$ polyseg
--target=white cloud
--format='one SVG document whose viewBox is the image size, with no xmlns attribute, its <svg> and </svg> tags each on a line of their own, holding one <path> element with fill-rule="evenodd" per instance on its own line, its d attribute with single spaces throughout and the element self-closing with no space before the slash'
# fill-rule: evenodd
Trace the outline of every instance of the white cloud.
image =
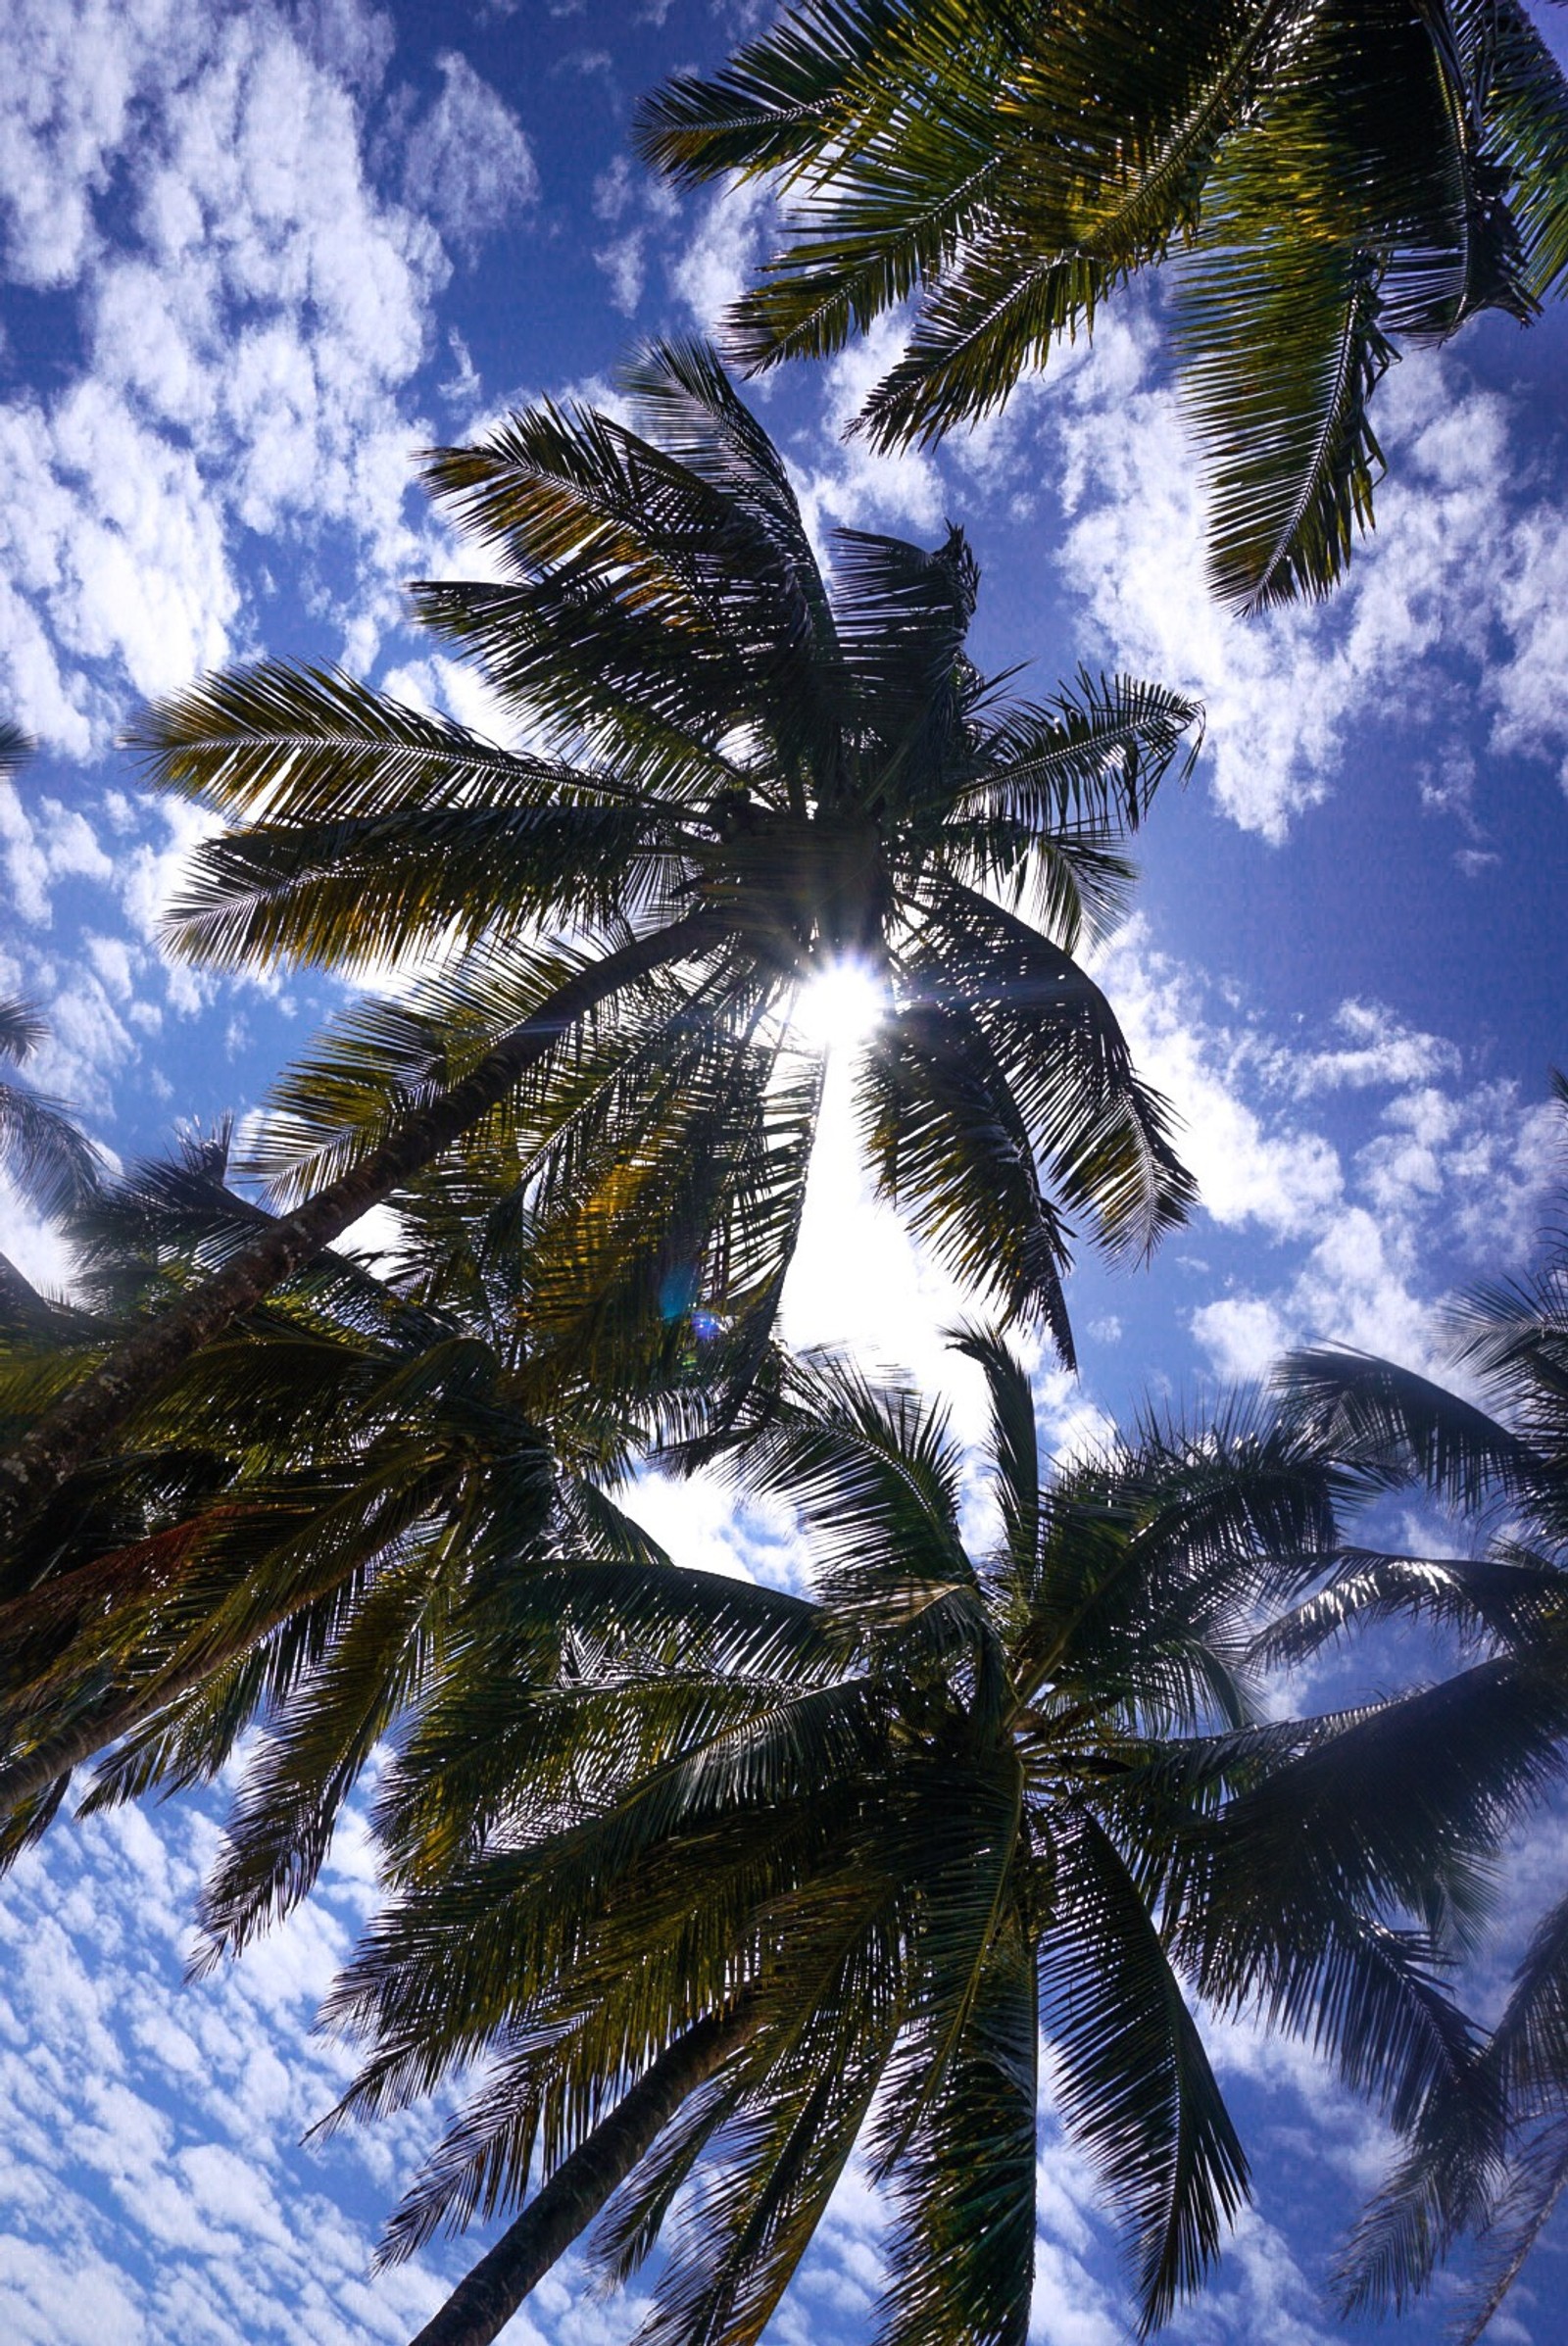
<svg viewBox="0 0 1568 2346">
<path fill-rule="evenodd" d="M 44 1295 L 62 1296 L 69 1291 L 72 1274 L 72 1257 L 57 1232 L 27 1205 L 4 1176 L 0 1173 L 0 1249 L 30 1284 Z"/>
<path fill-rule="evenodd" d="M 1568 520 L 1554 504 L 1536 502 L 1515 449 L 1508 402 L 1468 383 L 1461 358 L 1429 352 L 1407 356 L 1380 392 L 1379 429 L 1391 453 L 1390 476 L 1379 493 L 1379 529 L 1357 549 L 1348 579 L 1328 603 L 1238 619 L 1210 600 L 1203 577 L 1204 488 L 1175 392 L 1154 383 L 1154 330 L 1134 303 L 1098 332 L 1092 356 L 1053 360 L 1048 394 L 1027 412 L 1040 418 L 1035 469 L 1059 473 L 1070 522 L 1061 553 L 1066 573 L 1115 660 L 1200 694 L 1207 706 L 1215 798 L 1236 822 L 1276 840 L 1335 784 L 1362 715 L 1431 730 L 1438 762 L 1463 753 L 1457 731 L 1471 705 L 1452 674 L 1455 661 L 1473 673 L 1498 748 L 1559 758 L 1568 744 L 1568 717 L 1550 680 L 1562 669 Z"/>
<path fill-rule="evenodd" d="M 1457 1076 L 1463 1063 L 1457 1047 L 1443 1038 L 1405 1026 L 1391 1009 L 1350 998 L 1338 1005 L 1333 1022 L 1345 1040 L 1338 1046 L 1305 1052 L 1282 1053 L 1278 1062 L 1281 1078 L 1298 1098 L 1325 1091 L 1414 1084 L 1439 1076 Z"/>
<path fill-rule="evenodd" d="M 250 2346 L 261 2336 L 295 2334 L 355 2346 L 369 2338 L 397 2346 L 434 2308 L 467 2260 L 460 2247 L 368 2282 L 371 2235 L 429 2132 L 429 2113 L 301 2151 L 297 2137 L 338 2095 L 347 2070 L 342 2050 L 308 2034 L 313 2010 L 366 1906 L 353 1833 L 346 1870 L 334 1858 L 313 1904 L 256 1950 L 259 1957 L 196 1985 L 180 1983 L 180 1964 L 198 1868 L 211 1854 L 217 1833 L 210 1801 L 164 1811 L 158 1829 L 135 1810 L 56 1833 L 0 1886 L 0 1944 L 7 1958 L 0 1997 L 0 2196 L 9 2208 L 0 2262 L 8 2339 L 132 2343 L 187 2336 L 203 2346 Z"/>
<path fill-rule="evenodd" d="M 608 276 L 612 304 L 625 318 L 633 316 L 640 302 L 646 278 L 649 244 L 681 217 L 682 201 L 667 181 L 637 170 L 625 155 L 616 155 L 609 170 L 595 178 L 593 194 L 593 215 L 612 227 L 624 223 L 620 232 L 593 254 L 596 264 Z M 710 263 L 696 264 L 689 249 L 669 259 L 672 277 L 683 269 L 690 271 L 690 300 L 702 311 L 704 277 Z M 719 231 L 719 222 L 711 213 L 707 216 L 699 239 Z M 710 327 L 714 319 L 700 315 L 699 322 Z"/>
<path fill-rule="evenodd" d="M 761 182 L 738 181 L 721 186 L 706 207 L 695 228 L 671 261 L 669 271 L 672 292 L 687 308 L 700 331 L 710 333 L 716 329 L 726 309 L 740 296 L 760 259 L 764 223 L 770 216 L 771 201 Z"/>
<path fill-rule="evenodd" d="M 409 395 L 433 340 L 433 308 L 452 270 L 443 239 L 465 246 L 538 189 L 532 159 L 515 117 L 461 57 L 447 53 L 440 95 L 406 138 L 407 203 L 378 194 L 364 161 L 364 110 L 391 56 L 391 20 L 358 0 L 257 4 L 21 0 L 9 25 L 16 55 L 0 100 L 0 202 L 11 276 L 68 294 L 80 323 L 83 363 L 57 390 L 0 401 L 0 456 L 9 488 L 0 525 L 0 707 L 66 758 L 102 757 L 135 701 L 176 690 L 197 672 L 257 649 L 258 621 L 242 581 L 243 532 L 287 537 L 314 567 L 315 615 L 337 625 L 344 660 L 368 668 L 401 611 L 401 579 L 430 566 L 441 532 L 410 500 L 413 453 L 433 436 Z M 35 928 L 48 922 L 53 885 L 67 875 L 119 895 L 132 931 L 111 968 L 107 918 L 83 971 L 53 970 L 61 1020 L 74 1026 L 73 1090 L 101 1108 L 161 1015 L 143 944 L 193 830 L 116 792 L 115 854 L 94 837 L 91 802 L 78 788 L 66 817 L 43 762 L 0 789 L 0 854 L 15 913 Z M 171 1005 L 189 1013 L 213 991 L 181 969 L 165 978 Z M 82 1006 L 106 986 L 119 1019 Z"/>
<path fill-rule="evenodd" d="M 830 1053 L 799 1243 L 783 1295 L 782 1330 L 786 1342 L 797 1350 L 820 1344 L 844 1347 L 868 1365 L 896 1367 L 910 1372 L 923 1393 L 949 1400 L 961 1438 L 979 1439 L 987 1419 L 982 1373 L 945 1344 L 943 1332 L 973 1314 L 976 1299 L 919 1247 L 897 1211 L 877 1197 L 859 1149 L 855 1121 L 853 1056 Z"/>
<path fill-rule="evenodd" d="M 88 367 L 49 404 L 13 402 L 0 411 L 8 481 L 0 623 L 0 681 L 22 721 L 69 753 L 103 748 L 128 698 L 163 693 L 231 653 L 242 605 L 230 548 L 233 529 L 325 520 L 352 524 L 383 565 L 407 543 L 399 521 L 412 433 L 395 401 L 422 354 L 426 306 L 446 268 L 432 230 L 406 213 L 380 206 L 362 179 L 355 102 L 268 7 L 216 17 L 144 5 L 114 13 L 78 7 L 68 47 L 56 43 L 62 13 L 25 2 L 28 71 L 9 102 L 28 119 L 8 170 L 15 273 L 76 287 L 85 318 Z M 93 197 L 114 166 L 129 170 L 139 244 L 112 252 L 90 229 Z M 32 194 L 58 221 L 79 209 L 87 224 L 53 242 L 47 264 L 18 228 Z"/>
<path fill-rule="evenodd" d="M 844 438 L 870 389 L 894 361 L 901 339 L 901 321 L 892 314 L 876 321 L 865 335 L 850 343 L 827 367 L 819 425 L 808 456 L 796 460 L 796 485 L 807 528 L 825 565 L 831 567 L 831 546 L 826 534 L 831 525 L 910 529 L 917 534 L 941 529 L 945 515 L 945 488 L 935 461 L 917 448 L 879 454 L 861 437 Z"/>
<path fill-rule="evenodd" d="M 1287 1045 L 1233 1003 L 1215 1009 L 1201 975 L 1152 949 L 1144 922 L 1135 919 L 1109 947 L 1100 970 L 1142 1073 L 1170 1100 L 1181 1122 L 1177 1146 L 1200 1185 L 1199 1241 L 1205 1218 L 1227 1232 L 1259 1237 L 1244 1280 L 1188 1307 L 1189 1327 L 1217 1373 L 1228 1380 L 1256 1378 L 1293 1343 L 1338 1341 L 1446 1374 L 1446 1337 L 1440 1309 L 1451 1290 L 1481 1273 L 1514 1267 L 1532 1251 L 1546 1201 L 1562 1175 L 1561 1115 L 1548 1100 L 1526 1101 L 1512 1083 L 1471 1080 L 1465 1057 L 1449 1040 L 1405 1026 L 1387 1008 L 1353 1000 L 1339 1004 L 1327 1042 L 1299 1036 Z"/>
<path fill-rule="evenodd" d="M 443 76 L 442 93 L 406 138 L 403 184 L 406 201 L 429 215 L 458 249 L 471 249 L 478 239 L 538 200 L 539 176 L 531 149 L 515 114 L 461 54 L 449 50 L 436 60 Z"/>
<path fill-rule="evenodd" d="M 1121 934 L 1098 974 L 1115 1005 L 1141 1074 L 1173 1103 L 1182 1123 L 1178 1146 L 1197 1181 L 1204 1212 L 1225 1228 L 1256 1227 L 1276 1238 L 1291 1236 L 1337 1203 L 1345 1178 L 1336 1150 L 1323 1135 L 1267 1115 L 1246 1098 L 1245 1068 L 1254 1047 L 1250 1038 L 1211 1023 L 1199 1003 L 1200 985 L 1165 956 L 1149 950 L 1147 929 L 1137 920 Z"/>
<path fill-rule="evenodd" d="M 1190 1324 L 1195 1338 L 1208 1357 L 1217 1375 L 1226 1383 L 1250 1383 L 1263 1380 L 1289 1346 L 1290 1327 L 1276 1304 L 1256 1296 L 1223 1296 L 1193 1311 Z"/>
<path fill-rule="evenodd" d="M 642 294 L 646 274 L 645 258 L 646 230 L 635 228 L 595 251 L 595 264 L 606 273 L 613 306 L 626 318 L 634 315 Z"/>
</svg>

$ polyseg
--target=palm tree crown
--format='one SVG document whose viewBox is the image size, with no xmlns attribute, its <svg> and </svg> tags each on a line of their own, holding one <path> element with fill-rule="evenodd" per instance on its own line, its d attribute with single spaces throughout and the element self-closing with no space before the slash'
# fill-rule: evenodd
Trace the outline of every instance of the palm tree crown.
<svg viewBox="0 0 1568 2346">
<path fill-rule="evenodd" d="M 1454 1307 L 1455 1361 L 1489 1392 L 1496 1414 L 1391 1362 L 1329 1349 L 1295 1356 L 1282 1372 L 1295 1423 L 1329 1458 L 1385 1489 L 1415 1485 L 1476 1525 L 1474 1552 L 1450 1559 L 1352 1553 L 1328 1586 L 1278 1630 L 1280 1653 L 1301 1659 L 1349 1627 L 1382 1617 L 1415 1617 L 1457 1632 L 1548 1703 L 1568 1690 L 1568 1236 L 1559 1230 L 1533 1275 L 1473 1291 Z M 1347 2303 L 1403 2305 L 1429 2284 L 1437 2264 L 1467 2231 L 1483 2241 L 1482 2261 L 1457 2336 L 1469 2346 L 1489 2324 L 1568 2183 L 1568 1895 L 1537 1924 L 1500 2020 L 1473 2061 L 1426 2110 L 1406 2154 L 1357 2227 L 1342 2266 Z M 1568 1109 L 1568 1086 L 1557 1078 L 1558 1100 Z"/>
<path fill-rule="evenodd" d="M 1527 319 L 1568 268 L 1568 86 L 1519 0 L 793 0 L 781 22 L 710 81 L 682 75 L 643 106 L 642 150 L 680 178 L 773 172 L 799 201 L 788 243 L 731 316 L 732 347 L 749 366 L 827 353 L 913 293 L 917 308 L 903 357 L 871 394 L 860 423 L 883 446 L 933 436 L 993 410 L 1059 339 L 1092 328 L 1099 306 L 1130 276 L 1178 253 L 1174 319 L 1183 379 L 1212 475 L 1210 572 L 1217 593 L 1250 607 L 1328 588 L 1348 560 L 1355 523 L 1368 524 L 1380 456 L 1368 405 L 1399 338 L 1439 342 L 1488 307 Z"/>
<path fill-rule="evenodd" d="M 445 946 L 460 955 L 412 1002 L 365 1005 L 280 1096 L 271 1165 L 306 1202 L 83 1388 L 10 1474 L 24 1493 L 68 1471 L 148 1387 L 422 1164 L 500 1115 L 528 1139 L 534 1319 L 611 1381 L 692 1341 L 693 1313 L 724 1339 L 709 1364 L 742 1388 L 771 1326 L 800 1217 L 819 1071 L 788 1048 L 794 989 L 836 956 L 859 955 L 889 991 L 889 1009 L 863 1060 L 863 1127 L 880 1177 L 958 1273 L 1071 1350 L 1060 1288 L 1070 1213 L 1109 1249 L 1145 1247 L 1188 1210 L 1192 1188 L 1106 1002 L 1073 955 L 1117 904 L 1129 873 L 1118 850 L 1197 723 L 1194 706 L 1158 687 L 1082 675 L 1046 705 L 1004 704 L 963 654 L 978 571 L 958 530 L 931 552 L 889 538 L 840 533 L 830 588 L 808 539 L 784 463 L 703 346 L 656 348 L 626 377 L 637 424 L 543 406 L 431 464 L 430 478 L 499 560 L 502 579 L 418 588 L 418 613 L 470 654 L 539 747 L 512 751 L 338 678 L 273 666 L 215 679 L 151 713 L 140 730 L 157 777 L 237 821 L 203 850 L 170 926 L 176 948 L 212 963 L 360 960 Z"/>
<path fill-rule="evenodd" d="M 98 1758 L 87 1809 L 213 1776 L 253 1721 L 269 1727 L 239 1796 L 230 1850 L 209 1885 L 208 1911 L 233 1944 L 309 1891 L 341 1808 L 379 1735 L 416 1712 L 433 1671 L 446 1683 L 453 1627 L 479 1590 L 564 1560 L 663 1559 L 607 1493 L 636 1454 L 636 1428 L 582 1381 L 536 1375 L 516 1304 L 515 1166 L 499 1157 L 459 1184 L 431 1179 L 400 1194 L 391 1255 L 374 1273 L 346 1255 L 325 1255 L 161 1393 L 126 1446 L 70 1485 L 17 1544 L 0 1585 L 0 1867 L 49 1824 L 76 1768 Z M 95 1348 L 130 1295 L 178 1288 L 194 1257 L 242 1245 L 262 1214 L 225 1186 L 223 1135 L 102 1186 L 67 1222 L 78 1273 L 70 1305 L 0 1295 L 0 1423 L 25 1423 L 77 1350 Z"/>
<path fill-rule="evenodd" d="M 48 1217 L 90 1196 L 99 1170 L 96 1153 L 66 1107 L 25 1082 L 0 1081 L 0 1170 L 28 1201 Z M 32 1002 L 21 997 L 0 998 L 0 1060 L 24 1068 L 48 1036 L 48 1023 Z M 0 719 L 0 779 L 24 765 L 35 745 L 19 727 Z M 12 1266 L 0 1254 L 0 1292 L 18 1278 Z"/>
<path fill-rule="evenodd" d="M 587 1045 L 576 1035 L 534 1109 L 541 1193 L 561 1196 L 573 1235 L 635 1212 L 649 1286 L 725 1308 L 728 1286 L 771 1297 L 793 1234 L 815 1085 L 779 1081 L 780 1008 L 814 970 L 852 956 L 888 983 L 889 1009 L 865 1055 L 866 1128 L 883 1179 L 965 1276 L 1070 1346 L 1058 1287 L 1064 1230 L 1035 1171 L 1110 1245 L 1145 1246 L 1191 1196 L 1103 1000 L 1069 956 L 1118 904 L 1127 872 L 1116 852 L 1197 715 L 1179 696 L 1119 680 L 1081 679 L 1047 706 L 1005 705 L 963 654 L 979 571 L 957 529 L 934 551 L 858 532 L 836 532 L 831 583 L 809 546 L 782 461 L 702 347 L 657 349 L 626 377 L 641 434 L 603 415 L 533 410 L 479 446 L 435 458 L 429 476 L 509 573 L 502 583 L 447 582 L 415 590 L 418 614 L 476 658 L 497 696 L 575 763 L 507 754 L 362 693 L 270 670 L 221 682 L 152 714 L 143 729 L 161 780 L 247 820 L 203 851 L 169 927 L 179 950 L 205 961 L 398 954 L 455 932 L 496 985 L 540 986 L 517 946 L 564 922 L 588 935 L 708 916 L 677 983 Z M 286 1094 L 291 1142 L 311 1133 L 305 1083 Z M 345 1121 L 341 1089 L 324 1115 L 329 1162 Z"/>
<path fill-rule="evenodd" d="M 370 1931 L 328 2009 L 371 2047 L 346 2111 L 395 2106 L 481 2052 L 496 2061 L 392 2224 L 389 2254 L 521 2196 L 536 2154 L 551 2179 L 421 2336 L 421 2346 L 492 2339 L 549 2259 L 603 2207 L 595 2257 L 615 2277 L 640 2262 L 683 2187 L 690 2202 L 642 2336 L 663 2342 L 754 2340 L 776 2306 L 858 2138 L 896 2205 L 882 2335 L 899 2346 L 1024 2339 L 1032 2277 L 1040 2041 L 1050 2044 L 1056 2101 L 1124 2220 L 1145 2329 L 1198 2281 L 1247 2185 L 1246 2163 L 1188 1999 L 1253 2007 L 1307 2034 L 1404 2120 L 1465 2060 L 1471 2036 L 1433 1978 L 1445 1944 L 1476 1915 L 1479 1852 L 1495 1836 L 1561 1725 L 1482 1677 L 1334 1718 L 1258 1722 L 1246 1665 L 1256 1615 L 1316 1577 L 1335 1548 L 1335 1476 L 1288 1431 L 1243 1412 L 1201 1434 L 1160 1424 L 1053 1476 L 1041 1464 L 1028 1381 L 994 1335 L 960 1338 L 990 1383 L 996 1547 L 974 1558 L 959 1534 L 960 1464 L 941 1412 L 824 1358 L 792 1370 L 743 1451 L 745 1480 L 801 1507 L 818 1558 L 809 1598 L 682 1570 L 575 1572 L 522 1582 L 469 1624 L 474 1649 L 449 1701 L 435 1694 L 384 1784 L 377 1824 L 400 1895 Z"/>
</svg>

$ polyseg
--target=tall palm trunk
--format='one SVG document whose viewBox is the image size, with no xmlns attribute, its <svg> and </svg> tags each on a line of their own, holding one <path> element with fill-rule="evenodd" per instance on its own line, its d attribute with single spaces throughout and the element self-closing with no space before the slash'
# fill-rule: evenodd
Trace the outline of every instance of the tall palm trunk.
<svg viewBox="0 0 1568 2346">
<path fill-rule="evenodd" d="M 257 1235 L 220 1271 L 117 1346 L 0 1461 L 0 1544 L 7 1540 L 24 1515 L 49 1499 L 142 1404 L 198 1351 L 338 1238 L 347 1228 L 478 1123 L 575 1022 L 619 990 L 661 967 L 691 957 L 715 944 L 726 931 L 721 916 L 700 909 L 583 969 L 507 1034 L 466 1077 L 407 1118 L 357 1166 Z"/>
<path fill-rule="evenodd" d="M 674 2042 L 563 2165 L 412 2341 L 410 2346 L 489 2346 L 539 2280 L 578 2237 L 691 2095 L 756 2031 L 756 2011 L 744 2000 L 725 2015 L 707 2018 Z"/>
</svg>

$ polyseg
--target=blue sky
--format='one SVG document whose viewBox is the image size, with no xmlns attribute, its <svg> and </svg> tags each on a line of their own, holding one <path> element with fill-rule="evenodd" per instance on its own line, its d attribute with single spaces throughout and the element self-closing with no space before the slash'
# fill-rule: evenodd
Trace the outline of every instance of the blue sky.
<svg viewBox="0 0 1568 2346">
<path fill-rule="evenodd" d="M 356 0 L 13 0 L 0 119 L 0 707 L 40 738 L 42 755 L 0 798 L 0 988 L 32 993 L 55 1022 L 42 1076 L 122 1158 L 257 1102 L 344 991 L 322 978 L 229 984 L 165 962 L 155 922 L 192 834 L 188 812 L 149 800 L 115 737 L 139 699 L 261 651 L 343 662 L 412 697 L 480 715 L 471 681 L 400 626 L 399 583 L 459 559 L 410 480 L 414 456 L 543 392 L 599 397 L 636 335 L 708 323 L 766 236 L 764 208 L 751 197 L 675 199 L 627 159 L 631 100 L 675 66 L 715 61 L 759 12 L 732 0 L 558 0 L 384 11 Z M 1165 368 L 1156 304 L 1138 296 L 981 431 L 934 456 L 876 459 L 837 437 L 876 367 L 879 343 L 758 394 L 819 532 L 843 521 L 927 537 L 961 519 L 985 572 L 975 641 L 986 665 L 1031 660 L 1040 690 L 1085 658 L 1200 692 L 1209 743 L 1195 782 L 1155 812 L 1135 915 L 1102 972 L 1147 1071 L 1181 1110 L 1204 1207 L 1144 1274 L 1085 1266 L 1070 1292 L 1085 1374 L 1041 1373 L 1043 1422 L 1059 1442 L 1155 1391 L 1200 1396 L 1217 1378 L 1257 1375 L 1286 1343 L 1327 1336 L 1437 1365 L 1446 1292 L 1525 1260 L 1561 1166 L 1546 1072 L 1567 1057 L 1560 968 L 1568 756 L 1568 316 L 1524 333 L 1501 319 L 1395 368 L 1380 398 L 1391 469 L 1375 535 L 1332 605 L 1242 624 L 1202 596 L 1200 488 Z M 219 1980 L 179 1983 L 194 1880 L 222 1809 L 219 1798 L 56 1831 L 0 1902 L 0 2336 L 42 2346 L 405 2338 L 465 2251 L 367 2286 L 368 2244 L 430 2127 L 427 2116 L 304 2152 L 296 2139 L 334 2096 L 342 2061 L 307 2025 L 372 1891 L 368 1851 L 351 1833 L 313 1906 Z M 1208 2296 L 1173 2325 L 1182 2340 L 1316 2346 L 1348 2337 L 1316 2294 L 1330 2238 L 1379 2171 L 1380 2132 L 1299 2051 L 1228 2030 L 1220 2051 L 1260 2174 L 1260 2197 Z M 948 1384 L 962 1424 L 976 1406 L 936 1337 L 959 1300 L 862 1194 L 838 1087 L 788 1319 L 796 1339 L 847 1341 Z M 1045 2137 L 1038 2335 L 1055 2346 L 1110 2346 L 1128 2332 L 1111 2241 L 1080 2162 Z M 848 2190 L 777 2333 L 854 2343 L 869 2336 L 879 2211 Z M 788 1527 L 733 1521 L 715 1492 L 650 1489 L 649 1519 L 692 1560 L 770 1570 Z M 571 2346 L 630 2334 L 626 2312 L 579 2297 L 567 2273 L 541 2291 L 514 2335 Z M 1496 2336 L 1549 2346 L 1565 2334 L 1549 2243 Z M 0 1244 L 45 1282 L 67 1275 L 54 1241 L 0 1190 Z M 1543 1823 L 1516 1861 L 1514 1903 L 1561 1874 L 1558 1830 Z M 1438 2313 L 1390 2334 L 1436 2339 Z"/>
</svg>

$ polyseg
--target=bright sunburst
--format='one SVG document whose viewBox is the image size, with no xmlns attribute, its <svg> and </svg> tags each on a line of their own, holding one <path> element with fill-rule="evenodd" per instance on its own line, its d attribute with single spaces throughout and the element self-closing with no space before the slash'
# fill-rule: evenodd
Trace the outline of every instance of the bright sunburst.
<svg viewBox="0 0 1568 2346">
<path fill-rule="evenodd" d="M 868 1039 L 890 1008 L 887 979 L 865 962 L 847 958 L 824 963 L 801 986 L 794 1004 L 793 1023 L 800 1037 L 812 1048 L 823 1050 L 860 1045 Z"/>
</svg>

